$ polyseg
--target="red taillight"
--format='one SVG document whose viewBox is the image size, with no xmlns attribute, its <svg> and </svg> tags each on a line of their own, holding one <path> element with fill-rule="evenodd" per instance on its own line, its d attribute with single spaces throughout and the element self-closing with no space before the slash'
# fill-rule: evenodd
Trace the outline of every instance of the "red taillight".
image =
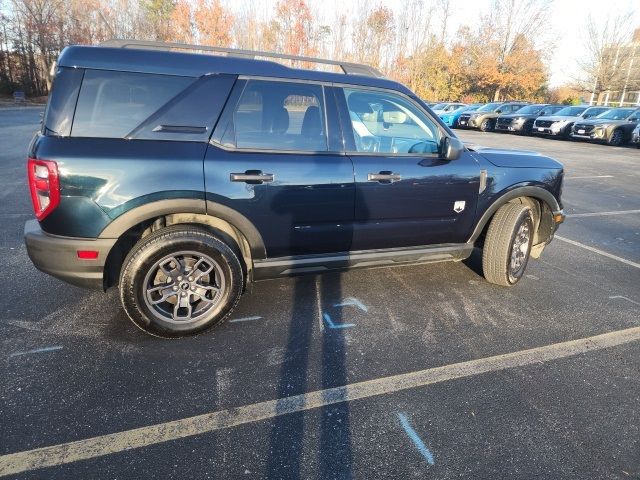
<svg viewBox="0 0 640 480">
<path fill-rule="evenodd" d="M 31 197 L 36 218 L 41 221 L 57 207 L 60 201 L 60 190 L 58 172 L 56 161 L 43 160 L 28 158 L 28 178 Z"/>
<path fill-rule="evenodd" d="M 79 259 L 90 260 L 94 260 L 98 258 L 99 253 L 98 251 L 88 250 L 77 250 L 77 255 Z"/>
</svg>

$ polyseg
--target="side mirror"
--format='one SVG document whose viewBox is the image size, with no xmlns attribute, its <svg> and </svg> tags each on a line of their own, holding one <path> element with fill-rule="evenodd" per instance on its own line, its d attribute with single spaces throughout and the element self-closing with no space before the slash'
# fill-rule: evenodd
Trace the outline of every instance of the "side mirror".
<svg viewBox="0 0 640 480">
<path fill-rule="evenodd" d="M 499 109 L 495 111 L 497 112 L 496 113 L 500 114 L 503 112 L 501 111 L 503 110 Z"/>
<path fill-rule="evenodd" d="M 452 137 L 444 137 L 442 144 L 442 158 L 449 161 L 457 160 L 461 155 L 464 150 L 464 144 L 458 138 Z"/>
</svg>

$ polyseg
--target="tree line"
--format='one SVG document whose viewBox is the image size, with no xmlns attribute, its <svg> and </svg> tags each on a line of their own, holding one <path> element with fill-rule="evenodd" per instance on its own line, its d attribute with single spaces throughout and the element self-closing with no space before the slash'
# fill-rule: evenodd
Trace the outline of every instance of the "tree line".
<svg viewBox="0 0 640 480">
<path fill-rule="evenodd" d="M 534 42 L 538 36 L 546 35 L 550 3 L 544 0 L 494 0 L 473 24 L 460 27 L 454 35 L 447 35 L 453 11 L 453 0 L 405 0 L 400 11 L 364 0 L 344 3 L 348 5 L 325 13 L 314 7 L 314 2 L 303 0 L 283 0 L 255 4 L 250 1 L 222 2 L 218 0 L 0 0 L 2 27 L 0 31 L 0 92 L 23 90 L 30 96 L 46 95 L 50 87 L 50 71 L 60 50 L 70 44 L 97 44 L 111 38 L 119 38 L 191 43 L 321 57 L 366 63 L 379 69 L 388 77 L 403 82 L 419 95 L 427 100 L 486 101 L 509 99 L 567 101 L 573 92 L 564 89 L 548 90 L 547 54 Z"/>
</svg>

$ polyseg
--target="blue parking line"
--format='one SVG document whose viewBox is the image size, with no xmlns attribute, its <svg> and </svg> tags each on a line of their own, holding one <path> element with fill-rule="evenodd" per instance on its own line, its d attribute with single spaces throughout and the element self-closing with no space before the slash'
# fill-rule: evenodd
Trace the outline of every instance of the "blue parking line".
<svg viewBox="0 0 640 480">
<path fill-rule="evenodd" d="M 426 446 L 417 433 L 412 427 L 409 422 L 406 414 L 402 413 L 398 413 L 401 425 L 420 453 L 425 459 L 430 466 L 435 464 L 434 458 L 430 450 Z"/>
<path fill-rule="evenodd" d="M 349 323 L 339 324 L 335 324 L 328 313 L 323 313 L 323 317 L 327 324 L 328 328 L 333 329 L 339 329 L 350 328 L 355 326 L 355 324 Z"/>
</svg>

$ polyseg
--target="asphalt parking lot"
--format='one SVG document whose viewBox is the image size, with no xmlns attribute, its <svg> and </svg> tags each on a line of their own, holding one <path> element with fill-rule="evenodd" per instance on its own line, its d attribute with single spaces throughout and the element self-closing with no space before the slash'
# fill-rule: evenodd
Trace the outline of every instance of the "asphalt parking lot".
<svg viewBox="0 0 640 480">
<path fill-rule="evenodd" d="M 640 150 L 499 134 L 458 131 L 463 140 L 491 146 L 529 150 L 551 155 L 565 164 L 564 206 L 569 217 L 539 261 L 530 261 L 526 278 L 511 290 L 489 284 L 480 276 L 477 256 L 465 262 L 353 271 L 262 282 L 243 298 L 230 323 L 196 337 L 172 341 L 153 338 L 140 332 L 121 311 L 117 292 L 86 292 L 40 273 L 30 264 L 22 240 L 23 223 L 33 217 L 25 180 L 25 152 L 41 112 L 40 108 L 0 109 L 0 245 L 1 291 L 0 474 L 22 479 L 256 478 L 363 479 L 383 478 L 640 479 Z"/>
</svg>

